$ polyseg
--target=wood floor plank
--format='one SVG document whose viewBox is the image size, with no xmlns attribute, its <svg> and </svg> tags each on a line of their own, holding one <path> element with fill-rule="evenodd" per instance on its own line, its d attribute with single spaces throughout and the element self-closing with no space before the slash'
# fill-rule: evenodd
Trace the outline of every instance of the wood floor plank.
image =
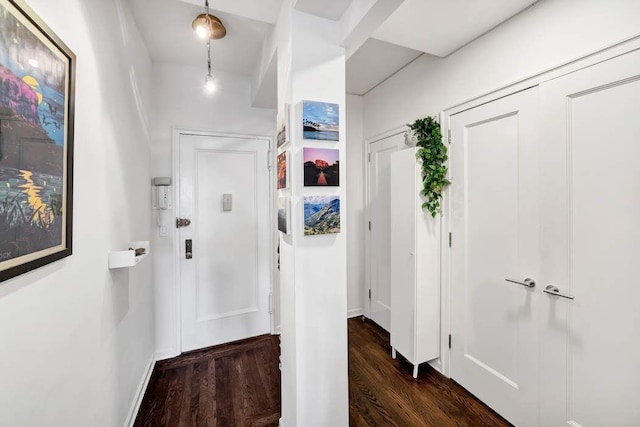
<svg viewBox="0 0 640 427">
<path fill-rule="evenodd" d="M 244 420 L 235 420 L 234 399 L 234 389 L 232 386 L 230 375 L 231 365 L 231 360 L 232 356 L 226 356 L 217 360 L 215 372 L 216 390 L 216 417 L 217 425 L 222 426 L 229 426 L 238 424 L 242 424 Z M 218 390 L 225 390 L 225 393 L 218 392 Z"/>
<path fill-rule="evenodd" d="M 204 360 L 201 364 L 204 374 L 199 383 L 199 393 L 198 410 L 196 418 L 196 426 L 217 426 L 217 399 L 216 392 L 215 371 L 216 361 L 213 357 L 208 360 Z"/>
</svg>

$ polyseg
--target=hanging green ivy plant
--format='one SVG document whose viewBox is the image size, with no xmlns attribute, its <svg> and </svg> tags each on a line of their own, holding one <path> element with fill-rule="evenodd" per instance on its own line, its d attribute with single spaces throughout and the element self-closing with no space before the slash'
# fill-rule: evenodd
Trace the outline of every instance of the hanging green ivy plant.
<svg viewBox="0 0 640 427">
<path fill-rule="evenodd" d="M 423 189 L 421 193 L 425 198 L 422 208 L 428 210 L 434 219 L 440 208 L 440 203 L 444 190 L 451 184 L 447 177 L 448 170 L 446 163 L 448 159 L 447 152 L 447 147 L 443 143 L 440 129 L 440 125 L 434 117 L 427 117 L 422 119 L 419 119 L 409 126 L 417 140 L 416 144 L 419 149 L 416 156 L 421 162 L 422 166 Z"/>
</svg>

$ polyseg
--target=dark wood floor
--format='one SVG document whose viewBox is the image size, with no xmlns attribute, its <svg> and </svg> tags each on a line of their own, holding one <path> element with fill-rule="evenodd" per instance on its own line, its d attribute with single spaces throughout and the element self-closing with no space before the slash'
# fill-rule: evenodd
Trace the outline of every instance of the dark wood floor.
<svg viewBox="0 0 640 427">
<path fill-rule="evenodd" d="M 176 358 L 158 362 L 155 367 L 135 423 L 135 427 L 142 426 L 207 426 L 236 427 L 253 426 L 257 427 L 278 426 L 280 414 L 280 371 L 278 367 L 279 339 L 276 335 L 259 337 L 187 353 Z"/>
<path fill-rule="evenodd" d="M 280 415 L 280 372 L 278 368 L 279 337 L 264 336 L 188 353 L 176 358 L 157 363 L 153 373 L 134 426 L 219 426 L 223 427 L 248 426 L 277 426 Z M 389 334 L 371 321 L 362 322 L 360 318 L 348 320 L 349 340 L 349 365 L 350 425 L 354 427 L 365 426 L 392 426 L 405 427 L 432 426 L 436 427 L 455 426 L 511 426 L 455 382 L 447 379 L 425 364 L 421 365 L 418 380 L 412 378 L 412 366 L 401 358 L 394 360 L 390 357 Z"/>
<path fill-rule="evenodd" d="M 457 383 L 444 377 L 427 364 L 421 364 L 417 380 L 412 377 L 412 366 L 399 355 L 396 360 L 391 359 L 389 334 L 370 320 L 363 322 L 359 317 L 348 320 L 349 353 L 350 426 L 391 426 L 406 427 L 431 426 L 435 427 L 454 426 L 512 426 L 509 423 L 479 401 Z"/>
</svg>

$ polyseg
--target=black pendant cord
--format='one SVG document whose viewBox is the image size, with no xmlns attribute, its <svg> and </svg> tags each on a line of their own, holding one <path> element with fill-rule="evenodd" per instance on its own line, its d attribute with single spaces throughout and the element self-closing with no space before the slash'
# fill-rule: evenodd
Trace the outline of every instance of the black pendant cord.
<svg viewBox="0 0 640 427">
<path fill-rule="evenodd" d="M 211 61 L 211 56 L 210 41 L 210 37 L 207 41 L 208 60 L 208 76 L 211 76 L 211 68 L 212 70 Z"/>
</svg>

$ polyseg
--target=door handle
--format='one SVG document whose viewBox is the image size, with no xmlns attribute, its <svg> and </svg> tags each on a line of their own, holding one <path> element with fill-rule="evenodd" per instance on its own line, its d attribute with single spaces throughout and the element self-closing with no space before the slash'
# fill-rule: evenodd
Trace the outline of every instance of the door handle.
<svg viewBox="0 0 640 427">
<path fill-rule="evenodd" d="M 536 284 L 534 279 L 529 278 L 525 278 L 523 282 L 515 280 L 510 279 L 506 278 L 505 281 L 513 283 L 524 286 L 530 288 L 534 288 Z"/>
<path fill-rule="evenodd" d="M 566 294 L 560 293 L 558 287 L 552 284 L 550 284 L 545 288 L 544 292 L 548 294 L 572 300 L 574 300 L 574 296 Z"/>
</svg>

